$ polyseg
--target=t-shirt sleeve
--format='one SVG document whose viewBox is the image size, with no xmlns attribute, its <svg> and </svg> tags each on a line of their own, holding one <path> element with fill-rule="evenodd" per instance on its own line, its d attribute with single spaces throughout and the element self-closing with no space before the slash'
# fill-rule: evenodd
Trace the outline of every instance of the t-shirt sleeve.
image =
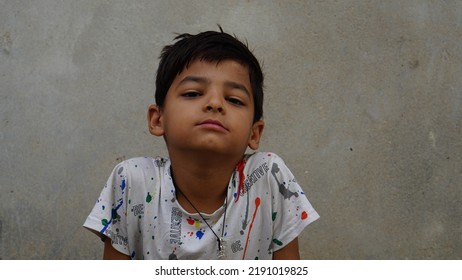
<svg viewBox="0 0 462 280">
<path fill-rule="evenodd" d="M 87 218 L 83 226 L 103 238 L 108 236 L 112 241 L 112 245 L 115 249 L 124 254 L 129 255 L 127 231 L 127 215 L 128 191 L 127 166 L 125 162 L 122 162 L 115 167 L 109 177 L 105 186 L 104 187 L 91 212 Z"/>
<path fill-rule="evenodd" d="M 272 187 L 273 197 L 273 211 L 272 215 L 273 223 L 273 239 L 274 251 L 279 250 L 299 236 L 305 227 L 316 220 L 320 217 L 312 206 L 301 187 L 296 180 L 294 176 L 280 157 L 272 153 L 272 160 L 269 167 L 270 169 L 269 182 Z"/>
</svg>

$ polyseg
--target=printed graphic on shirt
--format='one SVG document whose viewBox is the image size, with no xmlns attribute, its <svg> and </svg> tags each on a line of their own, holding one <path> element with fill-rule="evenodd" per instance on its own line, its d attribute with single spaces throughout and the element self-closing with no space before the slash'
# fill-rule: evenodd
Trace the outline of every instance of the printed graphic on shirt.
<svg viewBox="0 0 462 280">
<path fill-rule="evenodd" d="M 280 171 L 279 166 L 278 167 L 277 163 L 273 163 L 271 170 L 271 173 L 278 184 L 279 192 L 283 195 L 284 199 L 289 199 L 293 196 L 298 197 L 298 194 L 299 193 L 290 191 L 289 189 L 285 187 L 285 182 L 280 183 L 276 174 Z"/>
<path fill-rule="evenodd" d="M 108 229 L 107 232 L 107 233 L 112 241 L 112 244 L 116 244 L 120 245 L 127 246 L 128 242 L 128 238 L 119 234 L 118 231 L 114 232 L 113 231 Z"/>
<path fill-rule="evenodd" d="M 144 215 L 144 204 L 136 204 L 138 205 L 134 205 L 132 208 L 133 215 L 135 216 L 142 217 L 140 216 Z"/>
<path fill-rule="evenodd" d="M 243 195 L 244 182 L 245 178 L 244 170 L 246 162 L 245 158 L 244 160 L 243 158 L 237 165 L 236 170 L 238 174 L 239 181 L 238 185 L 238 189 L 236 193 L 234 193 L 235 201 L 236 202 L 238 201 L 240 196 Z"/>
<path fill-rule="evenodd" d="M 172 207 L 171 219 L 170 232 L 170 244 L 176 244 L 180 245 L 181 243 L 181 227 L 182 213 L 180 209 L 176 207 Z"/>
<path fill-rule="evenodd" d="M 198 219 L 194 219 L 190 217 L 189 216 L 186 220 L 189 225 L 193 226 L 198 230 L 187 232 L 187 236 L 192 237 L 194 237 L 200 240 L 202 239 L 205 233 L 205 229 L 201 229 L 202 223 L 202 221 Z"/>
<path fill-rule="evenodd" d="M 246 256 L 247 248 L 249 242 L 249 238 L 252 230 L 254 221 L 257 215 L 257 212 L 261 202 L 260 196 L 255 199 L 255 208 L 251 223 L 250 224 L 249 230 L 247 236 L 242 259 L 244 260 Z"/>
<path fill-rule="evenodd" d="M 245 160 L 241 160 L 243 161 L 240 161 L 236 169 L 238 171 L 239 175 L 239 185 L 237 193 L 235 193 L 235 202 L 237 202 L 238 201 L 240 196 L 244 196 L 250 189 L 254 184 L 258 182 L 258 180 L 262 178 L 269 170 L 267 163 L 265 162 L 255 169 L 246 177 L 245 176 L 243 171 L 245 166 Z"/>
<path fill-rule="evenodd" d="M 245 249 L 242 248 L 241 240 L 238 240 L 234 242 L 231 245 L 231 249 L 233 253 L 236 253 Z"/>
<path fill-rule="evenodd" d="M 168 161 L 166 158 L 156 158 L 154 162 L 155 166 L 158 167 L 164 167 Z"/>
<path fill-rule="evenodd" d="M 264 177 L 269 170 L 268 165 L 266 162 L 263 163 L 251 172 L 249 176 L 245 177 L 243 169 L 244 170 L 246 162 L 245 160 L 241 160 L 238 164 L 236 170 L 239 175 L 239 183 L 237 192 L 234 194 L 235 202 L 238 202 L 240 196 L 244 196 L 248 192 L 249 192 L 252 186 L 257 183 L 260 179 Z M 246 206 L 245 215 L 241 223 L 241 229 L 240 234 L 244 235 L 245 231 L 247 228 L 249 221 L 249 208 L 250 204 L 249 197 L 247 194 L 246 199 Z"/>
</svg>

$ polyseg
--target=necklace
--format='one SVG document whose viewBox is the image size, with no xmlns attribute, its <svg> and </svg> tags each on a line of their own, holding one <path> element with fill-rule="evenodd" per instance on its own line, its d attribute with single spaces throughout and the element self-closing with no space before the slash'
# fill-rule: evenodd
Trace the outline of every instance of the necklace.
<svg viewBox="0 0 462 280">
<path fill-rule="evenodd" d="M 228 185 L 226 191 L 226 196 L 224 214 L 223 223 L 222 227 L 221 238 L 219 237 L 206 220 L 201 213 L 175 183 L 174 176 L 173 177 L 172 167 L 170 167 L 170 173 L 174 187 L 187 201 L 194 209 L 199 215 L 211 231 L 215 236 L 217 240 L 218 246 L 217 255 L 219 259 L 224 259 L 226 256 L 225 251 L 226 245 L 225 241 L 223 237 L 225 226 L 227 208 L 228 200 L 227 202 L 228 196 Z"/>
</svg>

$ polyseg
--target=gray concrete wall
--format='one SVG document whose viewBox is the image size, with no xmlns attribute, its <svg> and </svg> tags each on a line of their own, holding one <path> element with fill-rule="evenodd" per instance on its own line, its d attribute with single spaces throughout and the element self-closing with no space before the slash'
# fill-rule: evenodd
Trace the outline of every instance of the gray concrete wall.
<svg viewBox="0 0 462 280">
<path fill-rule="evenodd" d="M 0 259 L 93 259 L 102 257 L 102 243 L 81 227 L 113 166 L 122 159 L 135 156 L 165 154 L 164 143 L 148 134 L 145 118 L 147 106 L 153 102 L 155 72 L 161 47 L 171 42 L 174 32 L 198 32 L 216 28 L 218 22 L 227 31 L 246 39 L 264 65 L 266 75 L 265 132 L 262 150 L 271 150 L 281 155 L 295 174 L 322 218 L 307 229 L 300 238 L 302 258 L 314 259 L 460 259 L 462 255 L 462 127 L 462 1 L 379 1 L 102 1 L 26 1 L 0 0 Z"/>
</svg>

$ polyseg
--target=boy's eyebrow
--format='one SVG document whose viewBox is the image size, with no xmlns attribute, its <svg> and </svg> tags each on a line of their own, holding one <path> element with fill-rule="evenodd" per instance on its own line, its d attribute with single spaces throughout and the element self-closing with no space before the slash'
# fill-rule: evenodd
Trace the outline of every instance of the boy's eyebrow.
<svg viewBox="0 0 462 280">
<path fill-rule="evenodd" d="M 207 79 L 203 77 L 195 76 L 187 76 L 181 80 L 176 87 L 177 88 L 181 86 L 183 84 L 189 82 L 193 82 L 201 84 L 207 84 L 211 82 Z"/>
<path fill-rule="evenodd" d="M 176 87 L 177 88 L 183 84 L 189 82 L 193 82 L 201 84 L 210 84 L 211 82 L 210 80 L 204 77 L 196 76 L 187 76 L 181 80 Z M 233 89 L 237 89 L 243 91 L 246 95 L 251 96 L 249 91 L 243 84 L 231 81 L 225 81 L 224 85 L 228 88 Z"/>
</svg>

